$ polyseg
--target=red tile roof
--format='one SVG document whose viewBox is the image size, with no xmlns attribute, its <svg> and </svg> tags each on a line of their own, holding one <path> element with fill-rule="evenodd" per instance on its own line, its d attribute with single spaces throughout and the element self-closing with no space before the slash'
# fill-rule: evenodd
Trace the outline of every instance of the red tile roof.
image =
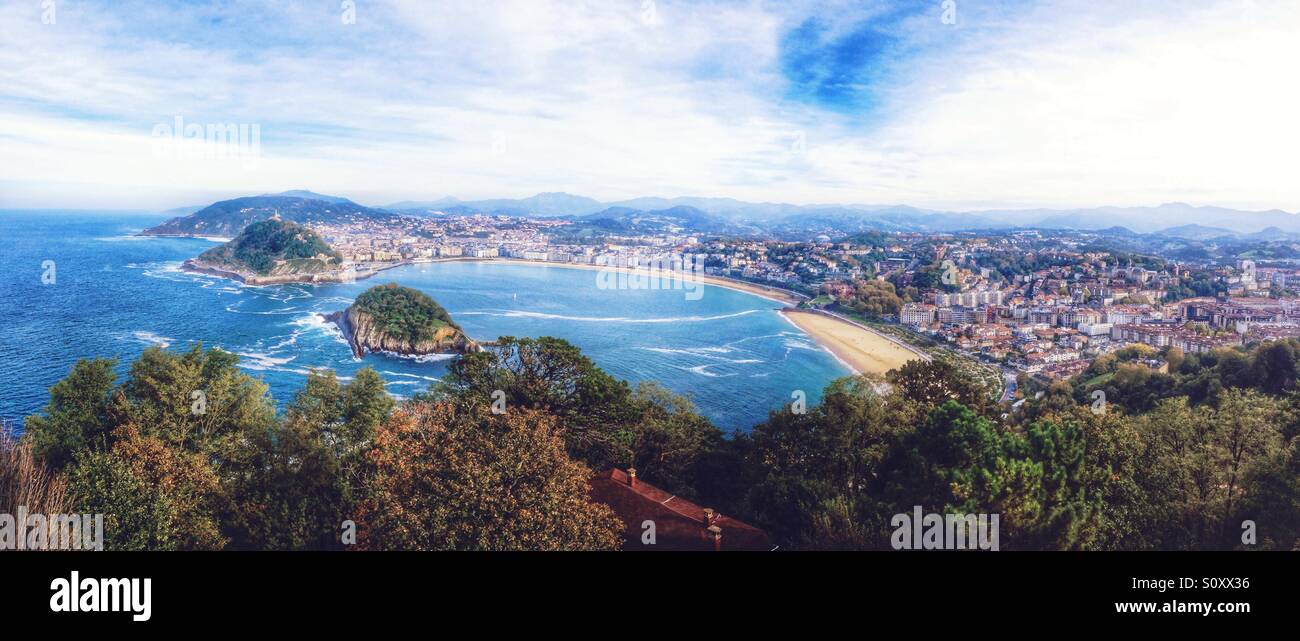
<svg viewBox="0 0 1300 641">
<path fill-rule="evenodd" d="M 609 505 L 625 524 L 623 549 L 634 551 L 670 550 L 675 551 L 690 550 L 713 551 L 715 545 L 713 536 L 706 528 L 704 508 L 638 479 L 634 488 L 628 484 L 628 473 L 615 468 L 595 473 L 591 479 L 591 499 Z M 721 529 L 721 550 L 770 551 L 775 547 L 764 531 L 726 515 L 715 517 L 714 524 Z M 648 520 L 654 522 L 655 545 L 642 544 L 643 523 Z"/>
</svg>

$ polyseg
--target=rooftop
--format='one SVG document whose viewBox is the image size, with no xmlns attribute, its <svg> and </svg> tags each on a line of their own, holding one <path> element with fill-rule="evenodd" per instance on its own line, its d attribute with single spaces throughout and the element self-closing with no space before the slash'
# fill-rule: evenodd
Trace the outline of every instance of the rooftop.
<svg viewBox="0 0 1300 641">
<path fill-rule="evenodd" d="M 625 524 L 623 550 L 662 550 L 671 551 L 694 550 L 706 551 L 715 549 L 714 534 L 708 531 L 709 524 L 705 521 L 705 508 L 637 479 L 633 482 L 627 472 L 615 468 L 595 473 L 591 479 L 591 499 L 609 505 Z M 728 516 L 715 513 L 712 525 L 721 529 L 721 550 L 768 551 L 776 549 L 766 533 L 755 527 Z M 655 542 L 654 546 L 642 544 L 643 523 L 648 520 L 654 522 Z"/>
</svg>

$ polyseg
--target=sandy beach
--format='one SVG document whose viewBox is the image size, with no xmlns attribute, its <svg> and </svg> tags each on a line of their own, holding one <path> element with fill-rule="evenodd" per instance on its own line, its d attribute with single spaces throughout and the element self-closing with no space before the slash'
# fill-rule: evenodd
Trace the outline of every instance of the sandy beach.
<svg viewBox="0 0 1300 641">
<path fill-rule="evenodd" d="M 825 314 L 791 307 L 806 299 L 796 293 L 772 287 L 709 275 L 695 275 L 697 282 L 752 294 L 788 306 L 779 311 L 785 318 L 808 335 L 856 373 L 884 373 L 923 355 L 885 336 L 851 322 Z M 550 267 L 596 271 L 604 270 L 628 273 L 650 273 L 645 270 L 581 264 L 493 258 L 466 258 L 458 257 L 414 262 L 406 261 L 384 265 L 378 269 L 356 274 L 356 280 L 364 279 L 384 270 L 405 265 L 450 262 L 479 262 Z M 186 261 L 185 269 L 243 280 L 238 275 L 209 268 L 202 269 L 192 261 Z M 663 277 L 673 278 L 673 272 L 662 272 Z"/>
<path fill-rule="evenodd" d="M 924 354 L 893 339 L 852 322 L 823 313 L 787 307 L 779 311 L 783 316 L 856 373 L 870 373 L 883 374 L 916 358 L 927 358 Z M 801 303 L 805 298 L 794 293 L 776 288 L 715 276 L 699 275 L 697 279 L 702 283 L 749 293 L 791 306 Z M 638 271 L 633 269 L 570 263 L 558 263 L 509 259 L 450 258 L 445 260 L 479 261 L 510 264 L 550 266 L 569 269 L 610 270 L 629 272 Z"/>
<path fill-rule="evenodd" d="M 749 293 L 790 306 L 779 311 L 783 316 L 856 373 L 870 373 L 883 374 L 916 358 L 927 358 L 924 354 L 895 340 L 857 324 L 830 315 L 791 307 L 806 299 L 802 296 L 781 289 L 715 276 L 701 275 L 695 277 L 702 283 Z M 568 269 L 607 270 L 630 272 L 638 271 L 633 269 L 570 263 L 558 263 L 509 259 L 451 258 L 436 260 L 432 262 L 457 261 L 469 261 L 556 267 Z"/>
<path fill-rule="evenodd" d="M 785 309 L 780 312 L 786 318 L 809 335 L 857 373 L 870 373 L 883 374 L 921 356 L 917 353 L 881 335 L 852 323 L 827 315 L 803 310 Z"/>
</svg>

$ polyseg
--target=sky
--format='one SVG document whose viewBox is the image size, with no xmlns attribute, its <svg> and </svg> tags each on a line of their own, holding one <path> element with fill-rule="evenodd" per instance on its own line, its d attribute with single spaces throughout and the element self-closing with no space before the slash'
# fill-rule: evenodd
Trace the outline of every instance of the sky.
<svg viewBox="0 0 1300 641">
<path fill-rule="evenodd" d="M 902 204 L 947 210 L 1154 205 L 1174 201 L 1251 209 L 1300 210 L 1300 111 L 1300 0 L 953 0 L 863 1 L 483 0 L 302 0 L 148 1 L 0 0 L 0 207 L 164 209 L 259 193 L 308 188 L 375 206 L 402 200 L 499 198 L 562 190 L 607 201 L 644 196 L 710 196 L 786 203 Z"/>
</svg>

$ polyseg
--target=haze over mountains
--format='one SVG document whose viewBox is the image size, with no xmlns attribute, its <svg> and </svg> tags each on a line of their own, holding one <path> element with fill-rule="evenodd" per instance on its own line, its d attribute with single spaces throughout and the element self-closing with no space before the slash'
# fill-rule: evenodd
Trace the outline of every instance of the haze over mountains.
<svg viewBox="0 0 1300 641">
<path fill-rule="evenodd" d="M 551 192 L 526 198 L 464 201 L 449 197 L 427 202 L 398 202 L 381 208 L 410 214 L 427 214 L 437 211 L 449 214 L 479 213 L 547 217 L 593 217 L 602 212 L 625 214 L 629 211 L 654 212 L 695 210 L 700 214 L 737 223 L 749 223 L 765 228 L 809 228 L 820 224 L 830 227 L 862 225 L 862 229 L 903 231 L 946 231 L 1007 228 L 1079 229 L 1096 230 L 1120 226 L 1139 233 L 1150 233 L 1174 227 L 1192 225 L 1223 230 L 1226 235 L 1252 233 L 1274 227 L 1284 231 L 1300 232 L 1300 216 L 1283 210 L 1247 211 L 1208 206 L 1200 207 L 1182 203 L 1168 203 L 1153 207 L 1106 207 L 1059 210 L 1048 209 L 992 210 L 961 212 L 923 209 L 902 205 L 797 205 L 785 203 L 751 203 L 728 198 L 683 197 L 675 198 L 646 197 L 605 203 L 581 196 Z"/>
<path fill-rule="evenodd" d="M 1207 240 L 1220 237 L 1256 236 L 1262 240 L 1281 240 L 1300 235 L 1300 216 L 1283 210 L 1252 211 L 1174 203 L 1150 207 L 1104 207 L 1062 210 L 1040 209 L 957 212 L 921 209 L 903 205 L 798 205 L 783 203 L 750 203 L 727 198 L 682 197 L 676 198 L 646 197 L 608 203 L 561 192 L 542 193 L 526 198 L 465 201 L 450 197 L 429 201 L 401 201 L 377 207 L 362 206 L 346 198 L 301 190 L 224 200 L 205 207 L 170 210 L 178 216 L 144 233 L 154 235 L 198 235 L 233 236 L 247 224 L 274 216 L 300 223 L 352 217 L 382 219 L 400 215 L 421 217 L 476 214 L 565 219 L 575 221 L 575 233 L 652 233 L 669 230 L 711 234 L 789 238 L 825 234 L 831 237 L 872 230 L 910 232 L 941 232 L 1027 228 L 1052 229 L 1106 230 L 1110 233 L 1154 233 L 1191 240 Z"/>
</svg>

